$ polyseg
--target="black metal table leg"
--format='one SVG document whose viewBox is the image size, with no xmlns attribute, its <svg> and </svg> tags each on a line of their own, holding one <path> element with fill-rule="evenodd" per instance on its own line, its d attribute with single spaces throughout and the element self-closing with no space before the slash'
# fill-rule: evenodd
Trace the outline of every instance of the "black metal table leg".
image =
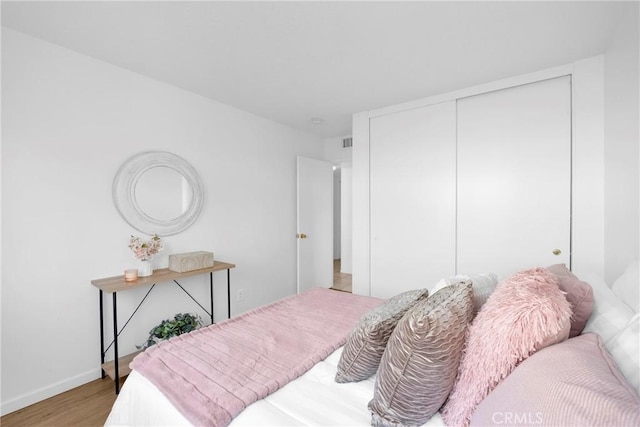
<svg viewBox="0 0 640 427">
<path fill-rule="evenodd" d="M 230 269 L 227 269 L 227 284 L 228 304 L 228 319 L 230 319 L 231 315 L 231 303 L 230 276 Z"/>
<path fill-rule="evenodd" d="M 215 323 L 214 322 L 214 310 L 213 303 L 214 305 L 213 296 L 213 272 L 210 272 L 210 304 L 211 316 L 210 314 L 211 320 L 211 324 Z"/>
<path fill-rule="evenodd" d="M 104 338 L 104 326 L 103 303 L 103 292 L 100 288 L 99 292 L 100 316 L 100 329 L 101 349 L 101 378 L 104 379 L 106 375 L 105 371 L 102 367 L 105 361 Z"/>
<path fill-rule="evenodd" d="M 114 380 L 115 386 L 115 393 L 119 394 L 120 389 L 119 372 L 119 365 L 118 360 L 119 356 L 118 351 L 118 338 L 117 315 L 117 292 L 113 292 L 113 319 L 114 341 L 114 360 L 115 376 Z"/>
</svg>

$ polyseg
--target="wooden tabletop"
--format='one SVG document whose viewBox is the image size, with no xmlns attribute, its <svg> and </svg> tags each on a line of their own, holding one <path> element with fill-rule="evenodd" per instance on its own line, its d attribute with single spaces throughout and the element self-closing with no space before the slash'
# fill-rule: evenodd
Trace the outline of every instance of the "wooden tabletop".
<svg viewBox="0 0 640 427">
<path fill-rule="evenodd" d="M 207 273 L 235 268 L 235 264 L 218 261 L 214 261 L 214 265 L 211 267 L 180 273 L 172 271 L 167 268 L 154 270 L 154 272 L 151 276 L 143 277 L 138 277 L 137 281 L 127 282 L 124 279 L 124 275 L 91 280 L 91 284 L 105 292 L 112 293 L 144 286 L 149 286 L 158 283 L 165 282 Z"/>
</svg>

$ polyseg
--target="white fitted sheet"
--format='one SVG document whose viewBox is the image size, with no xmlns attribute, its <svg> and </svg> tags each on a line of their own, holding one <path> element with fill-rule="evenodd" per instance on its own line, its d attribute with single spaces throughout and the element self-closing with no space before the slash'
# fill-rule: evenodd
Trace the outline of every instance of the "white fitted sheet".
<svg viewBox="0 0 640 427">
<path fill-rule="evenodd" d="M 342 346 L 303 375 L 267 397 L 250 405 L 229 424 L 233 427 L 256 426 L 370 426 L 371 418 L 367 405 L 373 396 L 374 378 L 356 383 L 338 384 L 334 379 L 342 349 Z M 134 370 L 126 380 L 106 422 L 105 426 L 187 426 L 191 423 L 175 409 L 168 399 L 148 380 Z M 424 426 L 445 426 L 438 412 Z"/>
</svg>

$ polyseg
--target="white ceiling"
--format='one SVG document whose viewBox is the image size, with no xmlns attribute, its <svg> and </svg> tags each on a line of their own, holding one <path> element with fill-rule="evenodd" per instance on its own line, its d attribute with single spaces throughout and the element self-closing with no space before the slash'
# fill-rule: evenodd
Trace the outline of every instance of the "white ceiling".
<svg viewBox="0 0 640 427">
<path fill-rule="evenodd" d="M 351 131 L 351 114 L 563 64 L 603 52 L 625 8 L 624 4 L 610 1 L 600 2 L 310 2 L 126 1 L 122 2 L 70 1 L 16 2 L 2 1 L 2 20 L 3 25 L 295 128 L 325 137 L 349 135 Z M 313 124 L 311 118 L 323 119 L 322 124 Z"/>
</svg>

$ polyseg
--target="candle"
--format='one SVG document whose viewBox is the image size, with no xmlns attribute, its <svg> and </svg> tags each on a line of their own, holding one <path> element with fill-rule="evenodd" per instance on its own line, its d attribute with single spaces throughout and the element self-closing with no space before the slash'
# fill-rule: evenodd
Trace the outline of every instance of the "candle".
<svg viewBox="0 0 640 427">
<path fill-rule="evenodd" d="M 126 270 L 125 271 L 124 278 L 126 282 L 129 282 L 136 281 L 138 277 L 138 270 L 136 269 L 128 269 Z"/>
</svg>

